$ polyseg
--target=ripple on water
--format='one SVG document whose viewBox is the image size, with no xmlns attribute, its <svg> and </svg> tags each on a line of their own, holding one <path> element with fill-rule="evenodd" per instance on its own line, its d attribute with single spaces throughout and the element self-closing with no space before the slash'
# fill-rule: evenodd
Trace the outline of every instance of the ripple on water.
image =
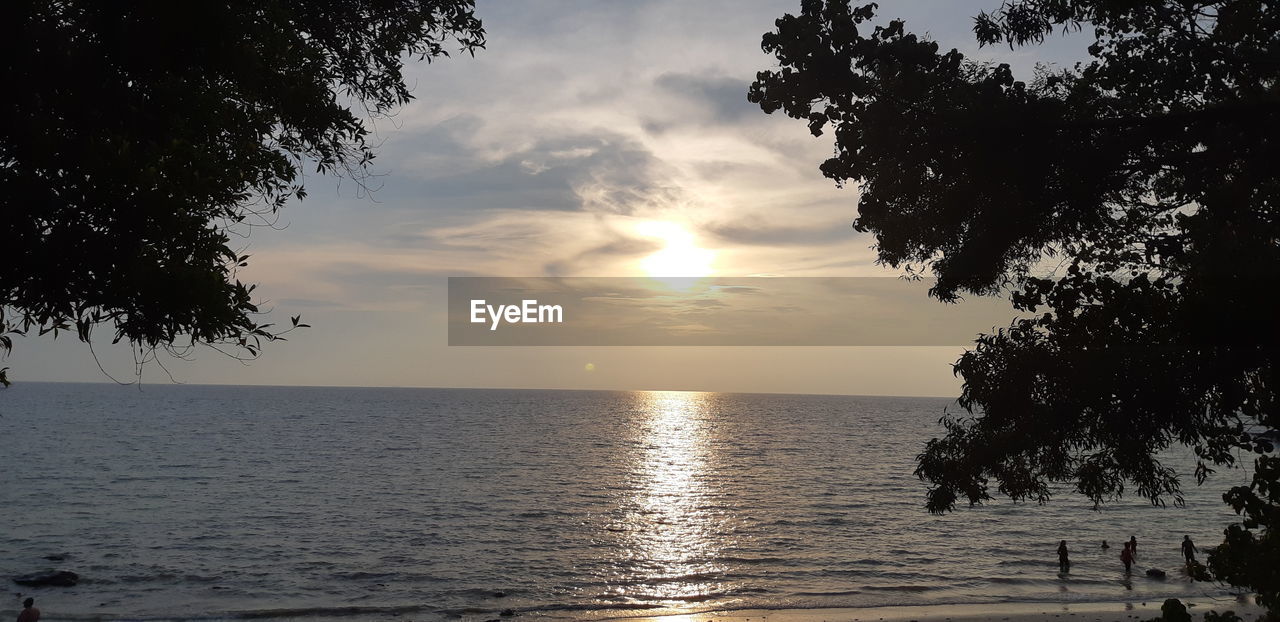
<svg viewBox="0 0 1280 622">
<path fill-rule="evenodd" d="M 1245 476 L 1228 472 L 1214 485 L 1188 490 L 1186 511 L 1125 501 L 1096 512 L 1074 499 L 1041 506 L 1001 503 L 938 517 L 922 510 L 924 487 L 912 474 L 914 455 L 935 435 L 945 399 L 678 393 L 149 386 L 142 390 L 109 386 L 24 383 L 8 390 L 0 429 L 11 444 L 43 457 L 37 471 L 17 452 L 0 454 L 0 524 L 5 524 L 0 572 L 15 575 L 56 566 L 82 573 L 84 582 L 59 594 L 58 613 L 86 616 L 125 611 L 140 617 L 292 617 L 493 615 L 508 607 L 516 612 L 675 612 L 712 609 L 955 603 L 1012 600 L 1036 602 L 1159 598 L 1205 592 L 1175 571 L 1166 582 L 1122 575 L 1117 557 L 1095 545 L 1138 536 L 1142 567 L 1179 568 L 1178 543 L 1184 533 L 1205 544 L 1215 542 L 1232 515 L 1219 499 L 1221 489 Z M 1057 575 L 1055 548 L 1067 538 L 1074 563 L 1070 575 Z M 1193 463 L 1173 454 L 1165 461 L 1182 469 Z"/>
</svg>

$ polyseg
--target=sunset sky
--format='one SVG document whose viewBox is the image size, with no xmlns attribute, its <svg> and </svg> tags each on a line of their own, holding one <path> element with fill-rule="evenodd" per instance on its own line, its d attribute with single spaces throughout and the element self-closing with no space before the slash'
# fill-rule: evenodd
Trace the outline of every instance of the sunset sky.
<svg viewBox="0 0 1280 622">
<path fill-rule="evenodd" d="M 405 73 L 417 99 L 394 116 L 374 123 L 381 144 L 370 195 L 349 180 L 311 177 L 306 201 L 286 208 L 276 229 L 258 227 L 245 242 L 252 257 L 242 279 L 253 281 L 279 321 L 299 312 L 313 328 L 293 334 L 247 366 L 205 349 L 188 361 L 165 361 L 176 381 L 194 383 L 476 387 L 651 389 L 954 396 L 960 387 L 949 367 L 960 347 L 447 347 L 444 292 L 448 276 L 635 276 L 672 274 L 734 276 L 892 276 L 875 262 L 870 239 L 852 231 L 858 189 L 839 189 L 817 171 L 831 151 L 830 137 L 812 138 L 803 122 L 764 113 L 745 99 L 755 72 L 777 64 L 760 50 L 760 38 L 784 12 L 798 12 L 798 0 L 760 2 L 726 1 L 480 2 L 476 10 L 488 33 L 487 50 L 409 67 Z M 1001 2 L 919 1 L 881 2 L 881 17 L 904 17 L 909 31 L 925 34 L 974 58 L 1012 63 L 1021 78 L 1037 63 L 1068 63 L 1083 52 L 1078 39 L 1055 37 L 1037 49 L 977 48 L 970 31 L 971 16 Z M 65 336 L 19 339 L 7 361 L 14 380 L 108 381 L 85 345 Z M 133 377 L 131 357 L 106 345 L 111 331 L 99 329 L 95 350 L 108 373 L 124 381 Z M 146 369 L 144 382 L 169 382 L 154 364 Z"/>
</svg>

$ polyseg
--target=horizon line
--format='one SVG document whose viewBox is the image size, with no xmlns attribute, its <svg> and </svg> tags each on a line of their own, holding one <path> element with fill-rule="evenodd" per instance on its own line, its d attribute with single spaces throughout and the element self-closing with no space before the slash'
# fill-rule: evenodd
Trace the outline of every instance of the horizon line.
<svg viewBox="0 0 1280 622">
<path fill-rule="evenodd" d="M 716 393 L 746 395 L 784 395 L 807 396 L 921 398 L 957 400 L 959 396 L 939 395 L 927 395 L 818 393 L 774 391 L 727 391 L 692 389 L 662 389 L 640 388 L 635 389 L 595 388 L 532 387 L 432 386 L 404 385 L 350 385 L 328 384 L 270 384 L 242 383 L 158 382 L 152 383 L 138 382 L 124 383 L 108 381 L 45 380 L 12 381 L 12 386 L 0 388 L 0 393 L 19 387 L 23 384 L 83 384 L 141 388 L 148 386 L 240 387 L 287 388 L 380 389 L 476 390 L 515 391 L 567 391 L 590 392 L 667 392 Z"/>
</svg>

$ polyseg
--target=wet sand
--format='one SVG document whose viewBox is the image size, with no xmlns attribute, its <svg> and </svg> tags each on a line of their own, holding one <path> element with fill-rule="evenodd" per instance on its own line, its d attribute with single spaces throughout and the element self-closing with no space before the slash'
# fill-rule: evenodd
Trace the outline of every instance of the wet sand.
<svg viewBox="0 0 1280 622">
<path fill-rule="evenodd" d="M 1162 602 L 1142 602 L 1084 603 L 1026 603 L 908 606 L 869 608 L 750 610 L 632 618 L 627 619 L 648 622 L 975 622 L 980 621 L 1013 622 L 1138 622 L 1159 616 Z M 1251 601 L 1202 598 L 1183 600 L 1194 620 L 1200 620 L 1206 612 L 1214 610 L 1220 613 L 1230 610 L 1250 622 L 1265 612 Z"/>
</svg>

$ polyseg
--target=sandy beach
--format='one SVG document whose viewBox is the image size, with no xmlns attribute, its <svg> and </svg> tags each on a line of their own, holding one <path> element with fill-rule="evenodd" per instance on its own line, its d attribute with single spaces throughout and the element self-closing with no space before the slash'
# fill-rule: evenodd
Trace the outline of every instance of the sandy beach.
<svg viewBox="0 0 1280 622">
<path fill-rule="evenodd" d="M 631 618 L 627 619 L 648 622 L 971 622 L 991 620 L 999 622 L 1131 622 L 1151 619 L 1159 615 L 1161 602 L 1140 602 L 1076 603 L 1067 604 L 1049 603 L 1021 603 L 908 606 L 862 608 L 747 610 Z M 1207 611 L 1233 611 L 1249 622 L 1265 612 L 1250 600 L 1183 599 L 1194 619 L 1201 619 Z"/>
</svg>

